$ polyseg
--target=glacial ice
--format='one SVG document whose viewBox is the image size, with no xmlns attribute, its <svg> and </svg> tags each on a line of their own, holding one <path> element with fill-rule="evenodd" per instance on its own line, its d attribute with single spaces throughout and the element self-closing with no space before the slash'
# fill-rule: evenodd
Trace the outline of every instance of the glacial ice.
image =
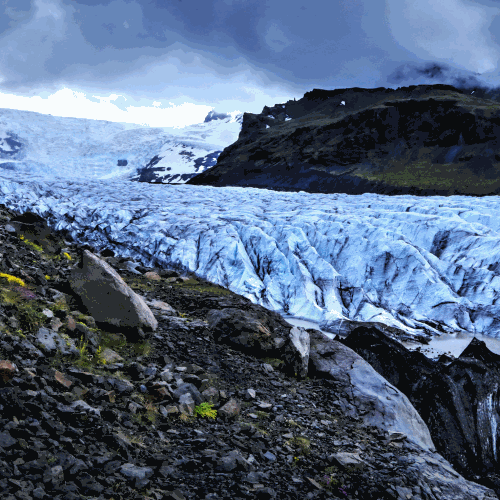
<svg viewBox="0 0 500 500">
<path fill-rule="evenodd" d="M 228 113 L 226 118 L 180 128 L 164 127 L 148 127 L 135 124 L 76 118 L 50 116 L 34 112 L 11 109 L 0 109 L 0 173 L 12 169 L 18 178 L 29 178 L 42 181 L 47 178 L 72 179 L 114 179 L 118 178 L 128 179 L 157 156 L 160 160 L 156 165 L 155 181 L 184 183 L 191 177 L 215 165 L 217 156 L 227 146 L 237 140 L 241 127 L 242 115 L 237 112 Z"/>
<path fill-rule="evenodd" d="M 500 225 L 498 197 L 432 197 L 295 193 L 237 187 L 216 188 L 207 186 L 140 184 L 121 178 L 86 180 L 77 177 L 64 180 L 49 177 L 37 183 L 21 179 L 8 169 L 0 173 L 0 202 L 23 211 L 31 210 L 47 218 L 58 229 L 66 229 L 80 242 L 88 242 L 100 250 L 106 247 L 123 256 L 132 256 L 146 265 L 158 264 L 184 271 L 188 270 L 234 291 L 270 309 L 319 323 L 322 329 L 335 332 L 340 322 L 349 320 L 375 321 L 402 329 L 408 333 L 470 332 L 500 338 Z"/>
</svg>

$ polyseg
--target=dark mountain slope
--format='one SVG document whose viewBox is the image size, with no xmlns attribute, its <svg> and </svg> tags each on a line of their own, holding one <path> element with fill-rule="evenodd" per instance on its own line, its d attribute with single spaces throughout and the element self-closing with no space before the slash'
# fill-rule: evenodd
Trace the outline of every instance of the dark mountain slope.
<svg viewBox="0 0 500 500">
<path fill-rule="evenodd" d="M 187 184 L 223 186 L 234 185 L 293 191 L 363 193 L 436 195 L 490 195 L 500 193 L 500 103 L 486 97 L 495 97 L 486 93 L 478 94 L 446 85 L 422 85 L 398 88 L 314 90 L 305 94 L 302 99 L 264 108 L 260 115 L 245 113 L 238 141 L 223 150 L 214 167 L 189 180 Z"/>
</svg>

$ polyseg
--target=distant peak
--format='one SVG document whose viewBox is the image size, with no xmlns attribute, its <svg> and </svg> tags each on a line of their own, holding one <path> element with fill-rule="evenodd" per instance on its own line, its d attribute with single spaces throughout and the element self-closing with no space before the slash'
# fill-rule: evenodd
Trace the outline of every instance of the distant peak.
<svg viewBox="0 0 500 500">
<path fill-rule="evenodd" d="M 204 122 L 207 123 L 214 120 L 218 120 L 228 118 L 230 115 L 227 113 L 218 113 L 213 110 L 209 112 L 205 118 Z"/>
<path fill-rule="evenodd" d="M 237 121 L 241 123 L 242 119 L 242 113 L 239 111 L 235 111 L 228 113 L 218 113 L 213 110 L 209 112 L 205 118 L 204 123 L 207 123 L 211 121 L 218 120 L 228 119 L 229 118 L 232 122 Z"/>
</svg>

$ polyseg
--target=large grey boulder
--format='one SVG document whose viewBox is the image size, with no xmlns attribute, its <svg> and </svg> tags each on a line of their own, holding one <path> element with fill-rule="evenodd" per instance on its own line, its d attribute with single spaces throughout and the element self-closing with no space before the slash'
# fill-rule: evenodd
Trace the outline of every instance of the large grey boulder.
<svg viewBox="0 0 500 500">
<path fill-rule="evenodd" d="M 149 331 L 156 330 L 158 324 L 153 314 L 142 297 L 138 295 L 128 286 L 114 269 L 108 264 L 86 249 L 82 257 L 82 267 L 73 270 L 69 280 L 72 289 L 97 322 L 107 323 L 117 327 L 137 327 Z"/>
<path fill-rule="evenodd" d="M 210 310 L 207 316 L 208 328 L 216 342 L 225 343 L 233 348 L 261 358 L 266 357 L 275 357 L 285 362 L 285 371 L 300 378 L 307 376 L 309 360 L 309 335 L 306 330 L 300 327 L 293 327 L 288 323 L 277 313 L 267 310 L 261 306 L 248 303 L 247 310 L 228 308 L 220 310 Z"/>
<path fill-rule="evenodd" d="M 335 391 L 344 406 L 347 413 L 354 417 L 362 418 L 365 424 L 375 426 L 390 432 L 397 432 L 404 433 L 409 441 L 413 442 L 425 450 L 435 450 L 428 428 L 407 397 L 375 371 L 373 367 L 351 349 L 315 330 L 308 330 L 310 337 L 310 357 L 309 374 L 315 376 L 330 379 L 335 387 Z"/>
</svg>

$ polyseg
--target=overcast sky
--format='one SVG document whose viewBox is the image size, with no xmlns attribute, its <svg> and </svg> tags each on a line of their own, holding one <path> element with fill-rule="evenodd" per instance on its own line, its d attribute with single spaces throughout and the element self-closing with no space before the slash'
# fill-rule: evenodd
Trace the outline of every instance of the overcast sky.
<svg viewBox="0 0 500 500">
<path fill-rule="evenodd" d="M 500 0 L 0 0 L 0 106 L 68 116 L 147 124 L 153 126 L 180 126 L 201 122 L 210 110 L 260 112 L 264 106 L 300 97 L 312 88 L 393 87 L 422 83 L 453 83 L 458 76 L 472 83 L 482 82 L 490 86 L 500 85 L 498 65 L 500 49 Z"/>
</svg>

